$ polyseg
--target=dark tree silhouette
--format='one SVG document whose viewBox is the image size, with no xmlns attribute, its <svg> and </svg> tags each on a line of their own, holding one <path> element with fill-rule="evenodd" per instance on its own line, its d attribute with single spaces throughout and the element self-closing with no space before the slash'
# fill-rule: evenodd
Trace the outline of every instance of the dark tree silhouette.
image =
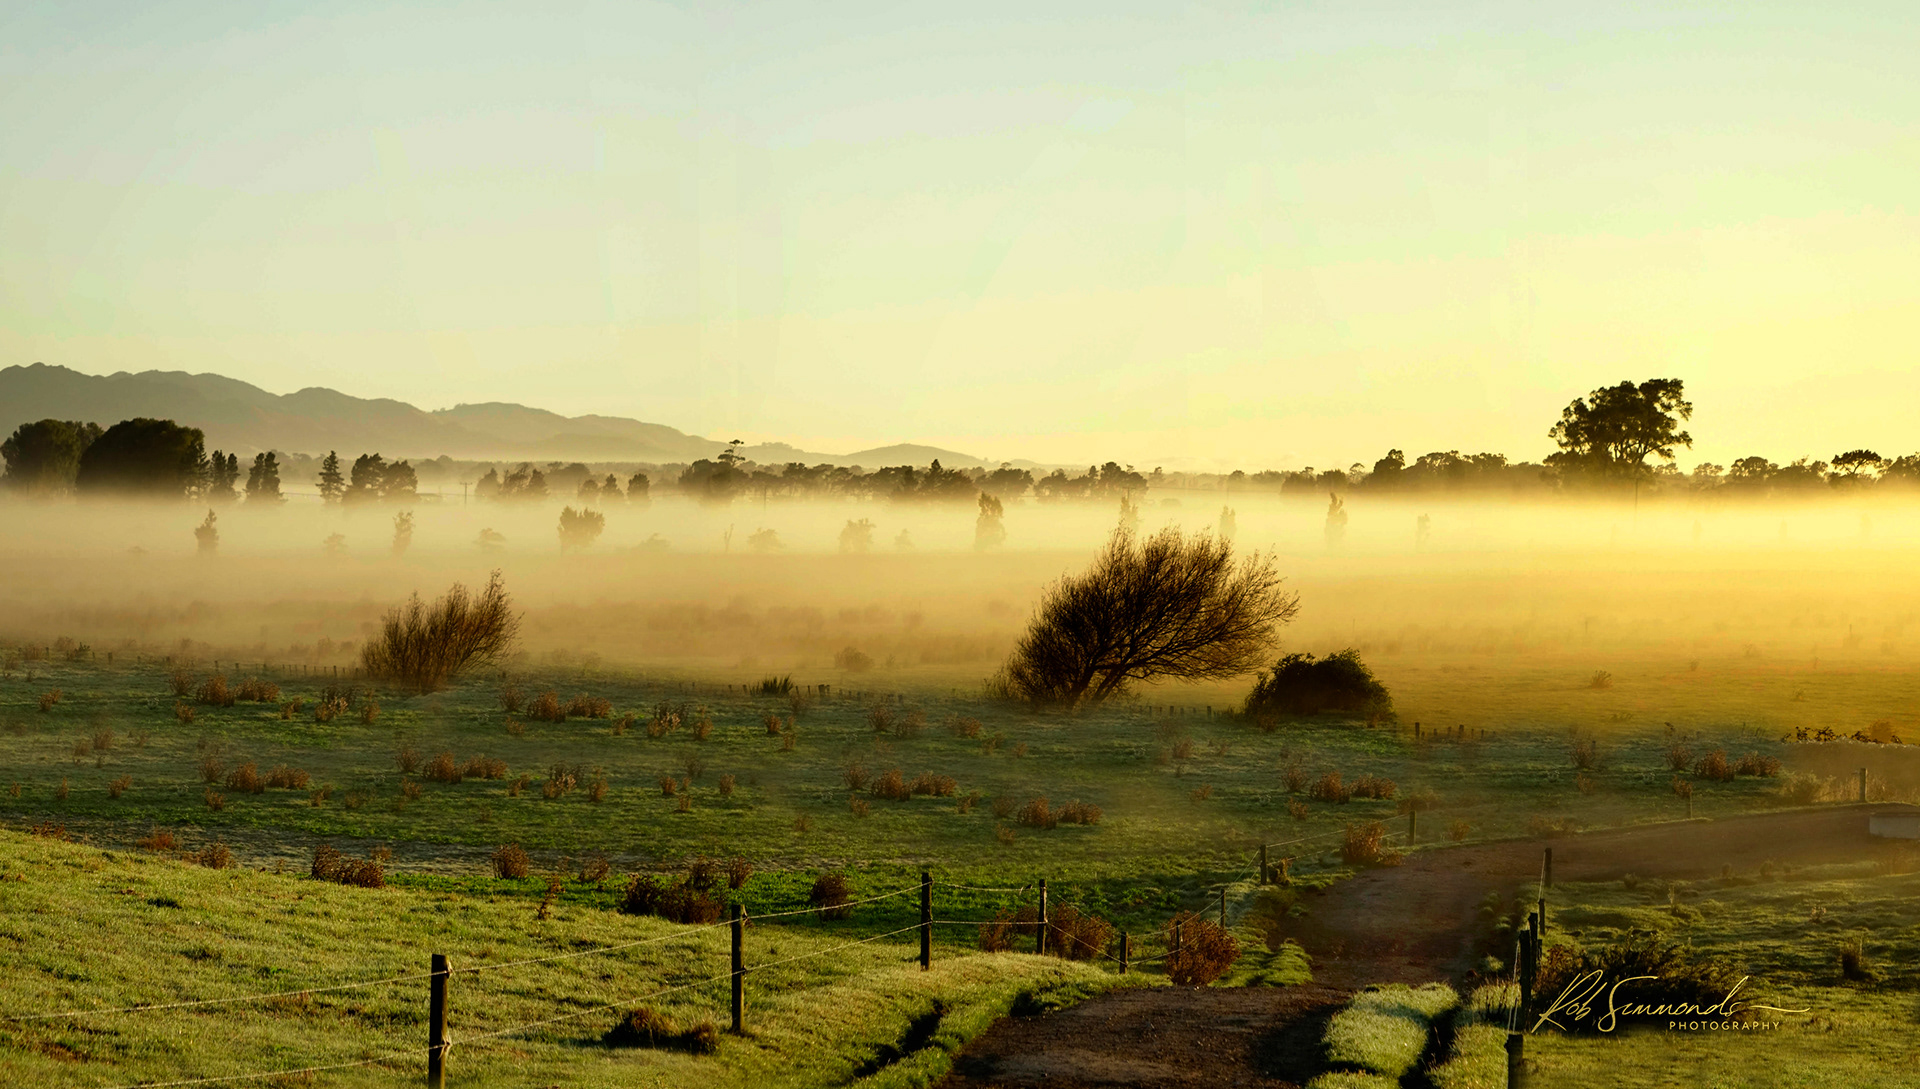
<svg viewBox="0 0 1920 1089">
<path fill-rule="evenodd" d="M 202 474 L 207 464 L 202 430 L 183 427 L 170 420 L 138 418 L 116 423 L 86 448 L 79 458 L 75 481 L 76 489 L 83 494 L 136 494 L 182 497 L 205 484 Z"/>
<path fill-rule="evenodd" d="M 250 468 L 245 490 L 248 503 L 280 503 L 284 501 L 280 488 L 279 467 L 275 453 L 264 452 L 256 455 Z"/>
<path fill-rule="evenodd" d="M 1562 450 L 1547 458 L 1547 464 L 1608 479 L 1637 480 L 1649 471 L 1644 461 L 1650 454 L 1671 461 L 1676 446 L 1691 446 L 1691 435 L 1679 429 L 1680 422 L 1690 419 L 1693 406 L 1683 398 L 1684 386 L 1680 379 L 1653 379 L 1638 384 L 1628 381 L 1594 391 L 1586 398 L 1575 398 L 1549 433 Z"/>
<path fill-rule="evenodd" d="M 317 479 L 318 487 L 323 502 L 330 503 L 339 502 L 345 490 L 345 479 L 340 469 L 341 462 L 336 452 L 331 451 L 323 461 L 321 471 Z"/>
<path fill-rule="evenodd" d="M 1298 597 L 1284 590 L 1272 555 L 1256 552 L 1235 564 L 1232 545 L 1202 532 L 1190 538 L 1172 527 L 1144 540 L 1116 531 L 1087 572 L 1063 578 L 1047 590 L 1032 624 L 991 686 L 1003 695 L 1069 707 L 1122 695 L 1136 682 L 1162 677 L 1185 680 L 1225 678 L 1257 670 L 1279 627 L 1294 618 Z"/>
<path fill-rule="evenodd" d="M 33 423 L 21 424 L 0 446 L 0 454 L 6 461 L 5 487 L 17 493 L 47 495 L 65 493 L 73 488 L 81 456 L 102 434 L 101 428 L 93 423 L 46 419 Z"/>
</svg>

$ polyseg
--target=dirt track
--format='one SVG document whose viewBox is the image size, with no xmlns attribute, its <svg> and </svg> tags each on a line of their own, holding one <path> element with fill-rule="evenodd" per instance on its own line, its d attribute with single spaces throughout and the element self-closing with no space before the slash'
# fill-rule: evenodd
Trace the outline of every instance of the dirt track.
<svg viewBox="0 0 1920 1089">
<path fill-rule="evenodd" d="M 1305 1084 L 1318 1070 L 1318 1041 L 1326 1020 L 1353 989 L 1375 982 L 1419 982 L 1463 977 L 1473 964 L 1479 905 L 1489 891 L 1531 890 L 1539 878 L 1544 847 L 1553 847 L 1555 881 L 1608 880 L 1630 873 L 1647 877 L 1693 878 L 1717 875 L 1726 864 L 1748 874 L 1767 861 L 1794 866 L 1873 856 L 1895 846 L 1867 835 L 1867 814 L 1885 805 L 1851 805 L 1698 821 L 1415 853 L 1401 866 L 1370 871 L 1302 899 L 1307 914 L 1289 921 L 1277 936 L 1296 939 L 1313 958 L 1315 983 L 1305 987 L 1232 990 L 1160 988 L 1105 996 L 1054 1014 L 1002 1020 L 963 1051 L 942 1089 L 1241 1086 L 1278 1089 Z"/>
</svg>

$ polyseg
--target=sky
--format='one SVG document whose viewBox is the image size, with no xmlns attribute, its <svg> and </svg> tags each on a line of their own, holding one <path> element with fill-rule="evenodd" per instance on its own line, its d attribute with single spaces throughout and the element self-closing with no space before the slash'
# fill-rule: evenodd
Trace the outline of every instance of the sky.
<svg viewBox="0 0 1920 1089">
<path fill-rule="evenodd" d="M 1586 5 L 1432 2 L 914 4 L 15 3 L 0 10 L 0 364 L 48 362 L 95 374 L 152 368 L 223 373 L 281 393 L 315 385 L 435 407 L 490 400 L 639 418 L 702 434 L 834 452 L 912 440 L 994 457 L 1179 466 L 1369 463 L 1389 448 L 1544 455 L 1561 406 L 1592 388 L 1629 378 L 1682 377 L 1697 408 L 1682 465 L 1760 453 L 1778 460 L 1868 446 L 1888 455 L 1919 449 L 1920 319 L 1920 24 L 1906 4 L 1679 3 Z"/>
</svg>

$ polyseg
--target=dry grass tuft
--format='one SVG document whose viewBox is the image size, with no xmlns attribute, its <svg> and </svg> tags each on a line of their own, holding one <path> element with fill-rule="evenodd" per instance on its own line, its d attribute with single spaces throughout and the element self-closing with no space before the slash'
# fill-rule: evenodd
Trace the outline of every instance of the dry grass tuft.
<svg viewBox="0 0 1920 1089">
<path fill-rule="evenodd" d="M 1381 866 L 1396 865 L 1401 861 L 1401 854 L 1385 846 L 1386 829 L 1381 822 L 1370 822 L 1350 823 L 1345 826 L 1341 847 L 1342 861 L 1349 865 Z"/>
<path fill-rule="evenodd" d="M 494 875 L 499 878 L 517 879 L 526 877 L 530 867 L 530 860 L 525 852 L 518 843 L 503 845 L 495 849 L 490 856 L 490 862 Z"/>
<path fill-rule="evenodd" d="M 176 836 L 169 830 L 155 828 L 151 831 L 149 835 L 137 841 L 136 845 L 143 849 L 158 852 L 174 851 L 179 846 Z"/>
<path fill-rule="evenodd" d="M 1197 914 L 1182 912 L 1169 919 L 1163 932 L 1168 949 L 1164 962 L 1165 971 L 1172 982 L 1182 986 L 1205 986 L 1222 976 L 1238 958 L 1240 951 L 1238 941 L 1225 929 Z"/>
<path fill-rule="evenodd" d="M 1343 784 L 1342 777 L 1338 771 L 1329 771 L 1313 784 L 1308 795 L 1314 800 L 1345 804 L 1351 799 L 1351 790 Z"/>
<path fill-rule="evenodd" d="M 132 779 L 130 775 L 124 775 L 108 783 L 108 794 L 110 799 L 119 799 L 125 791 L 131 787 Z"/>
<path fill-rule="evenodd" d="M 1733 765 L 1728 761 L 1724 750 L 1713 750 L 1698 760 L 1693 768 L 1695 777 L 1719 781 L 1730 781 L 1736 777 Z"/>
<path fill-rule="evenodd" d="M 373 856 L 363 861 L 349 858 L 330 845 L 322 844 L 315 847 L 310 874 L 313 878 L 350 886 L 366 888 L 381 888 L 385 886 L 383 863 Z"/>
<path fill-rule="evenodd" d="M 259 775 L 256 764 L 250 761 L 229 771 L 224 782 L 229 790 L 245 793 L 257 794 L 264 793 L 267 781 Z"/>
</svg>

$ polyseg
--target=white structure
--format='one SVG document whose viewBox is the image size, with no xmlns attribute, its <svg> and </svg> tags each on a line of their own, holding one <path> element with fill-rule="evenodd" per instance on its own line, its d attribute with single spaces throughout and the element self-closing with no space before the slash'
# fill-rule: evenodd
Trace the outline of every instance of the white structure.
<svg viewBox="0 0 1920 1089">
<path fill-rule="evenodd" d="M 1869 820 L 1869 834 L 1878 837 L 1911 839 L 1920 840 L 1920 810 L 1905 809 L 1887 811 L 1871 814 Z"/>
</svg>

